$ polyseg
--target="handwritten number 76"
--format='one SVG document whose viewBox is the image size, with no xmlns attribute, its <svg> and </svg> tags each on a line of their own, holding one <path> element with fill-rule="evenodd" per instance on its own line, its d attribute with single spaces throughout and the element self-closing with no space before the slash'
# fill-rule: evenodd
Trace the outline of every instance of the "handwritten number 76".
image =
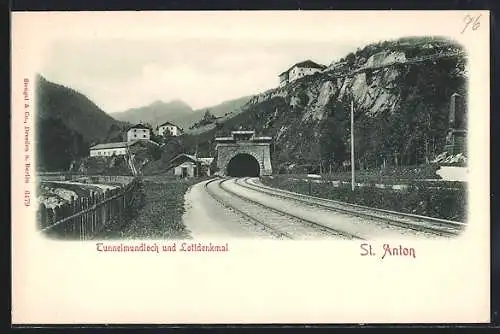
<svg viewBox="0 0 500 334">
<path fill-rule="evenodd" d="M 466 15 L 464 18 L 465 25 L 461 33 L 463 34 L 470 26 L 473 31 L 477 30 L 480 26 L 480 24 L 479 20 L 482 14 L 480 14 L 476 17 L 470 15 Z"/>
</svg>

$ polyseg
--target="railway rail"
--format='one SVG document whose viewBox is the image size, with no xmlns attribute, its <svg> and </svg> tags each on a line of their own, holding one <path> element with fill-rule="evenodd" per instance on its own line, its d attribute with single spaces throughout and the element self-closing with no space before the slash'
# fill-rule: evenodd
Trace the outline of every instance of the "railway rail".
<svg viewBox="0 0 500 334">
<path fill-rule="evenodd" d="M 450 237 L 459 235 L 462 230 L 466 227 L 466 224 L 459 222 L 417 215 L 398 212 L 381 209 L 321 198 L 282 190 L 251 182 L 251 177 L 235 181 L 238 185 L 276 197 L 296 201 L 300 203 L 311 205 L 326 209 L 376 221 L 386 224 L 413 230 L 420 232 L 429 233 L 440 236 L 446 236 Z"/>
<path fill-rule="evenodd" d="M 230 180 L 226 178 L 224 179 L 216 179 L 208 181 L 205 185 L 206 190 L 209 195 L 225 207 L 238 213 L 244 217 L 255 225 L 263 227 L 268 232 L 280 238 L 292 239 L 296 239 L 296 236 L 303 236 L 303 232 L 317 234 L 319 232 L 323 233 L 329 236 L 339 237 L 345 239 L 350 239 L 365 240 L 362 237 L 343 231 L 338 230 L 309 219 L 292 214 L 283 210 L 271 207 L 238 194 L 224 186 L 224 182 Z M 235 205 L 224 199 L 211 189 L 209 185 L 217 182 L 217 187 L 224 192 L 242 201 L 261 208 L 270 212 L 278 214 L 279 216 L 288 218 L 285 224 L 281 223 L 272 223 L 272 218 L 268 215 L 266 221 L 263 220 L 242 210 Z"/>
</svg>

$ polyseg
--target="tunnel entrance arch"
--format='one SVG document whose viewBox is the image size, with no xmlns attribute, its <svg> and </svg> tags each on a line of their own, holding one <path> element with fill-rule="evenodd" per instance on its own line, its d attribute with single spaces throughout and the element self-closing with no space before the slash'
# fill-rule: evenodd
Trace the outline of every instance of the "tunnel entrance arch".
<svg viewBox="0 0 500 334">
<path fill-rule="evenodd" d="M 249 154 L 245 153 L 239 153 L 229 160 L 229 162 L 227 165 L 226 175 L 236 177 L 243 177 L 247 176 L 254 177 L 260 177 L 260 167 L 259 163 L 256 158 Z"/>
<path fill-rule="evenodd" d="M 261 137 L 255 136 L 255 131 L 251 130 L 241 130 L 236 131 L 232 131 L 230 137 L 219 137 L 215 138 L 216 143 L 218 175 L 225 176 L 231 176 L 243 174 L 246 175 L 265 176 L 272 175 L 272 169 L 270 155 L 270 146 L 272 139 L 271 137 Z M 257 172 L 254 171 L 258 168 Z"/>
</svg>

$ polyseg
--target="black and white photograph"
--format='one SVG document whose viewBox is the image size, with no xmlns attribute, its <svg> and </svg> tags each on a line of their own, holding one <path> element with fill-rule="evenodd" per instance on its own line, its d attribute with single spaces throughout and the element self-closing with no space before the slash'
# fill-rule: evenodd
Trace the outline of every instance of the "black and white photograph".
<svg viewBox="0 0 500 334">
<path fill-rule="evenodd" d="M 294 41 L 278 42 L 187 39 L 173 42 L 127 40 L 61 41 L 52 45 L 33 85 L 35 92 L 37 202 L 40 228 L 50 236 L 81 239 L 177 239 L 215 237 L 310 239 L 320 238 L 364 240 L 397 236 L 425 238 L 458 236 L 467 225 L 467 54 L 460 43 L 442 36 L 406 36 L 395 38 L 386 37 L 363 44 L 340 41 L 333 43 Z"/>
<path fill-rule="evenodd" d="M 470 309 L 481 301 L 460 306 L 449 297 L 461 283 L 446 283 L 440 288 L 431 277 L 455 276 L 474 271 L 478 277 L 469 281 L 472 285 L 483 278 L 476 267 L 463 264 L 465 252 L 478 267 L 488 258 L 476 258 L 488 241 L 488 195 L 483 178 L 490 174 L 484 153 L 488 146 L 488 93 L 488 12 L 355 12 L 329 11 L 211 12 L 37 13 L 16 15 L 13 46 L 27 65 L 13 68 L 13 99 L 19 100 L 19 111 L 12 123 L 20 164 L 16 171 L 19 182 L 12 191 L 24 213 L 17 220 L 19 253 L 28 256 L 21 243 L 63 257 L 60 261 L 87 264 L 71 273 L 56 269 L 67 292 L 78 272 L 100 272 L 100 276 L 126 274 L 128 265 L 135 273 L 162 270 L 160 275 L 153 274 L 145 294 L 135 296 L 144 303 L 170 267 L 180 270 L 172 280 L 180 284 L 183 273 L 230 271 L 233 279 L 207 279 L 206 286 L 230 285 L 253 272 L 265 271 L 268 278 L 281 264 L 285 283 L 276 276 L 271 285 L 284 284 L 278 293 L 267 286 L 260 302 L 240 292 L 218 296 L 198 285 L 191 293 L 222 300 L 249 299 L 242 307 L 262 321 L 264 298 L 285 302 L 285 289 L 309 277 L 319 277 L 313 293 L 300 292 L 305 304 L 322 310 L 316 319 L 327 319 L 325 312 L 335 301 L 336 319 L 353 310 L 360 299 L 327 292 L 320 303 L 311 301 L 337 270 L 355 265 L 356 274 L 341 274 L 337 285 L 356 284 L 360 297 L 368 286 L 360 283 L 366 269 L 378 272 L 376 282 L 384 282 L 376 293 L 375 282 L 368 285 L 375 296 L 360 312 L 365 315 L 388 288 L 391 275 L 401 268 L 404 277 L 392 288 L 400 291 L 414 279 L 422 285 L 412 292 L 423 291 L 418 298 L 439 300 L 434 306 L 415 314 L 418 302 L 399 312 L 403 322 L 419 314 L 425 320 L 447 301 L 459 309 L 451 318 L 475 313 Z M 110 298 L 90 314 L 105 317 L 96 310 L 125 302 L 126 297 L 105 288 L 108 280 L 97 288 Z M 182 301 L 172 319 L 186 319 L 187 301 Z M 395 306 L 406 293 L 390 292 Z M 160 316 L 157 309 L 147 316 L 157 322 Z M 414 273 L 428 271 L 429 275 L 422 280 Z M 28 292 L 38 286 L 33 275 Z M 216 321 L 206 313 L 196 319 Z M 169 284 L 158 290 L 173 291 Z M 303 268 L 302 275 L 291 273 Z"/>
</svg>

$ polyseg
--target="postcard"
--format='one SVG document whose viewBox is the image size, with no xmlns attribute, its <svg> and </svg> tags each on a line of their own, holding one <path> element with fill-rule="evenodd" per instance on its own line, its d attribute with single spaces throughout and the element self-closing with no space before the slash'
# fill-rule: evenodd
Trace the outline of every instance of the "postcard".
<svg viewBox="0 0 500 334">
<path fill-rule="evenodd" d="M 12 324 L 206 324 L 467 323 L 490 322 L 489 117 L 489 11 L 332 11 L 257 11 L 13 12 L 12 17 Z"/>
</svg>

